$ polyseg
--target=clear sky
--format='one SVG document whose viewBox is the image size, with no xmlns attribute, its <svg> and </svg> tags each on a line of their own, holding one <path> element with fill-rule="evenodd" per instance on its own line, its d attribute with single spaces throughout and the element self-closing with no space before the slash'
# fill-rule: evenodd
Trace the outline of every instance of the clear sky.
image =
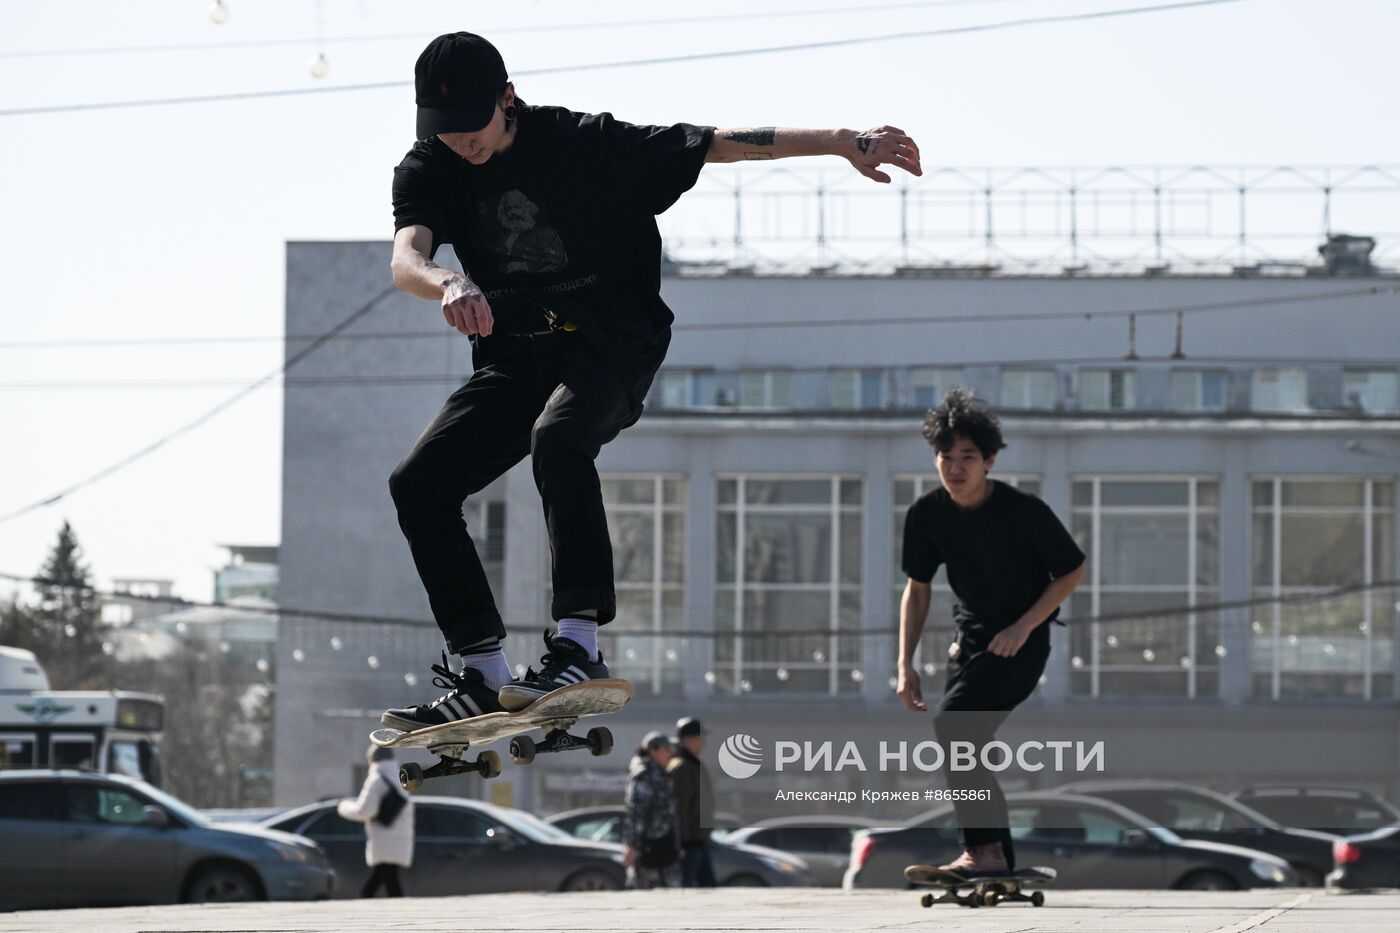
<svg viewBox="0 0 1400 933">
<path fill-rule="evenodd" d="M 390 237 L 390 171 L 413 140 L 412 88 L 342 94 L 0 118 L 0 450 L 0 515 L 47 496 L 183 424 L 281 362 L 277 340 L 166 346 L 113 345 L 110 340 L 200 336 L 277 338 L 282 332 L 285 241 Z M 1384 0 L 1243 0 L 1237 3 L 1136 16 L 724 60 L 524 77 L 516 82 L 522 98 L 646 122 L 863 127 L 888 121 L 919 141 L 925 164 L 1351 164 L 1400 161 L 1400 127 L 1391 115 L 1400 4 Z M 440 32 L 469 28 L 495 40 L 511 70 L 775 45 L 1148 5 L 1152 0 L 991 0 L 900 5 L 832 0 L 714 1 L 701 6 L 625 0 L 513 0 L 509 3 L 348 0 L 225 0 L 231 18 L 216 27 L 203 0 L 0 2 L 0 109 L 409 79 L 421 45 Z M 0 526 L 0 572 L 34 573 L 64 518 L 72 522 L 103 585 L 116 576 L 174 577 L 179 595 L 207 600 L 220 543 L 276 543 L 280 529 L 280 388 L 261 390 L 202 428 L 89 489 Z M 406 40 L 324 43 L 331 72 L 319 81 L 308 74 L 317 43 L 220 49 L 216 44 L 317 35 L 333 37 L 412 33 Z M 164 388 L 37 387 L 35 383 L 227 379 L 225 386 Z M 198 50 L 34 56 L 36 50 L 207 43 Z M 584 28 L 609 21 L 727 15 L 723 21 Z M 754 13 L 842 7 L 843 13 L 753 18 Z M 424 302 L 425 325 L 438 314 Z"/>
</svg>

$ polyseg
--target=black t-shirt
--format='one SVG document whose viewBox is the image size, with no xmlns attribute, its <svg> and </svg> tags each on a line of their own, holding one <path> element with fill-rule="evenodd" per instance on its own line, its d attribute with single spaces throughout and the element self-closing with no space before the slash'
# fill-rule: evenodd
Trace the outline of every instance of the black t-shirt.
<svg viewBox="0 0 1400 933">
<path fill-rule="evenodd" d="M 902 567 L 907 577 L 928 584 L 942 564 L 947 566 L 949 583 L 959 602 L 954 612 L 958 626 L 988 635 L 1010 626 L 1041 596 L 1051 580 L 1075 570 L 1084 562 L 1084 554 L 1055 514 L 1041 499 L 994 480 L 992 492 L 976 509 L 961 509 L 942 486 L 920 497 L 910 507 L 905 518 Z M 1048 624 L 1036 627 L 1032 638 L 1048 638 Z M 1058 618 L 1058 608 L 1049 619 Z"/>
<path fill-rule="evenodd" d="M 526 292 L 555 296 L 564 307 L 582 308 L 637 375 L 648 378 L 664 353 L 673 316 L 660 297 L 661 240 L 655 219 L 695 183 L 712 139 L 714 128 L 695 125 L 649 126 L 624 123 L 607 114 L 581 114 L 557 107 L 518 105 L 518 130 L 511 148 L 478 167 L 466 162 L 435 138 L 416 143 L 395 170 L 393 186 L 395 229 L 421 224 L 433 232 L 433 249 L 450 242 L 467 273 L 491 301 Z"/>
</svg>

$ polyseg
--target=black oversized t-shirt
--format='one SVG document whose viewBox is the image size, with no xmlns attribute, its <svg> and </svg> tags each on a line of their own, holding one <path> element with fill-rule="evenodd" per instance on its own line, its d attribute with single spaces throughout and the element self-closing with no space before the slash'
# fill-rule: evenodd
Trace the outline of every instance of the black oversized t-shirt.
<svg viewBox="0 0 1400 933">
<path fill-rule="evenodd" d="M 928 584 L 940 566 L 946 565 L 950 585 L 959 601 L 954 614 L 959 626 L 988 636 L 1015 623 L 1041 596 L 1052 579 L 1071 572 L 1083 563 L 1085 555 L 1048 505 L 1040 499 L 994 480 L 991 495 L 976 509 L 961 509 L 942 486 L 920 497 L 910 507 L 905 518 L 902 566 L 907 577 Z M 1048 638 L 1048 624 L 1037 626 L 1032 638 Z M 1049 619 L 1057 619 L 1058 608 Z"/>
<path fill-rule="evenodd" d="M 509 149 L 477 167 L 460 158 L 436 138 L 416 143 L 395 170 L 393 186 L 395 229 L 421 224 L 433 232 L 433 249 L 450 242 L 467 273 L 491 301 L 525 293 L 561 296 L 562 305 L 577 301 L 618 352 L 610 360 L 633 370 L 632 379 L 648 381 L 664 353 L 673 316 L 660 297 L 661 240 L 655 219 L 695 183 L 712 139 L 714 128 L 684 124 L 649 126 L 624 123 L 607 114 L 581 114 L 557 107 L 519 105 L 517 136 Z"/>
</svg>

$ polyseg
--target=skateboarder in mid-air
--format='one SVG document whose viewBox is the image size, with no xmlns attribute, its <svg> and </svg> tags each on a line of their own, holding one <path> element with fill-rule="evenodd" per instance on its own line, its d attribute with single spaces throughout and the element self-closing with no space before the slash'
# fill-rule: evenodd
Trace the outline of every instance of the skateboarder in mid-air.
<svg viewBox="0 0 1400 933">
<path fill-rule="evenodd" d="M 957 635 L 948 652 L 947 684 L 934 719 L 935 732 L 946 753 L 954 741 L 971 742 L 980 752 L 1009 713 L 1036 689 L 1050 653 L 1049 624 L 1084 575 L 1084 555 L 1050 508 L 1040 499 L 988 478 L 997 453 L 1005 447 L 998 419 L 963 390 L 954 390 L 924 421 L 924 435 L 934 450 L 941 486 L 918 499 L 909 509 L 904 523 L 903 568 L 908 580 L 901 604 L 897 692 L 909 710 L 926 710 L 914 661 L 930 603 L 931 581 L 939 566 L 946 566 L 948 581 L 956 597 Z M 946 770 L 965 852 L 942 869 L 970 877 L 1007 873 L 1016 868 L 1005 799 L 994 774 L 980 767 L 964 771 Z"/>
<path fill-rule="evenodd" d="M 407 731 L 526 705 L 560 687 L 609 676 L 596 632 L 616 615 L 611 548 L 595 461 L 601 447 L 638 419 L 644 397 L 669 345 L 672 314 L 660 297 L 661 242 L 654 218 L 694 184 L 704 163 L 827 155 L 841 156 L 868 179 L 888 183 L 882 164 L 920 175 L 918 147 L 906 133 L 889 125 L 866 130 L 756 128 L 720 130 L 698 125 L 641 126 L 552 106 L 532 106 L 519 99 L 498 50 L 480 36 L 459 32 L 434 39 L 416 62 L 417 142 L 395 170 L 393 277 L 400 290 L 440 303 L 445 322 L 472 341 L 474 373 L 450 398 L 389 479 L 398 519 L 449 651 L 461 657 L 463 667 L 433 666 L 445 694 L 428 703 L 385 712 L 384 725 Z M 462 514 L 463 503 L 528 455 L 541 498 L 551 548 L 555 633 L 546 635 L 541 665 L 514 681 L 503 646 L 504 626 Z M 450 242 L 466 274 L 435 264 L 436 249 Z"/>
</svg>

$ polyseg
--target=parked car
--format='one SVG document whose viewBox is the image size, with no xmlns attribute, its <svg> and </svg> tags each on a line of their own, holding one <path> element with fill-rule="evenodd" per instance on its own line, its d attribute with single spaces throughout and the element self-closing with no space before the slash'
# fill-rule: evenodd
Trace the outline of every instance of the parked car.
<svg viewBox="0 0 1400 933">
<path fill-rule="evenodd" d="M 1056 793 L 1007 794 L 1008 811 L 1018 867 L 1049 866 L 1058 872 L 1057 886 L 1067 888 L 1228 890 L 1293 885 L 1297 879 L 1285 861 L 1269 854 L 1231 845 L 1183 839 L 1123 807 L 1103 799 Z M 853 838 L 851 862 L 843 883 L 846 888 L 908 888 L 903 869 L 912 864 L 943 864 L 960 853 L 954 809 L 948 804 L 901 828 L 861 830 Z"/>
<path fill-rule="evenodd" d="M 1400 825 L 1400 808 L 1375 794 L 1350 788 L 1302 786 L 1259 786 L 1247 788 L 1235 794 L 1235 799 L 1286 827 L 1308 829 L 1343 836 L 1365 834 L 1389 826 Z"/>
<path fill-rule="evenodd" d="M 872 820 L 854 816 L 794 816 L 770 819 L 729 833 L 724 837 L 724 842 L 758 845 L 799 856 L 812 871 L 817 885 L 839 887 L 849 864 L 852 838 L 856 831 L 872 826 Z"/>
<path fill-rule="evenodd" d="M 1284 859 L 1292 866 L 1302 886 L 1320 887 L 1333 867 L 1333 845 L 1338 837 L 1309 830 L 1285 828 L 1263 814 L 1235 800 L 1205 788 L 1178 782 L 1138 780 L 1114 781 L 1080 781 L 1060 786 L 1057 791 L 1099 797 L 1113 801 L 1144 816 L 1153 824 L 1170 830 L 1184 838 L 1224 843 L 1263 851 Z"/>
<path fill-rule="evenodd" d="M 405 893 L 411 896 L 436 896 L 527 891 L 619 890 L 625 883 L 621 845 L 577 840 L 526 812 L 462 798 L 415 796 L 415 852 L 413 866 L 401 873 Z M 340 896 L 354 897 L 365 874 L 365 825 L 339 816 L 335 801 L 323 801 L 276 815 L 263 825 L 311 838 L 323 848 L 342 880 Z"/>
<path fill-rule="evenodd" d="M 711 854 L 718 883 L 723 886 L 813 886 L 816 882 L 811 870 L 802 859 L 792 854 L 756 845 L 731 843 L 728 832 L 721 836 L 717 833 L 711 837 Z M 620 805 L 583 808 L 556 814 L 546 819 L 550 824 L 581 839 L 620 843 L 622 838 L 621 827 L 624 808 Z M 717 818 L 716 822 L 726 822 Z"/>
<path fill-rule="evenodd" d="M 1371 833 L 1340 839 L 1334 846 L 1334 871 L 1327 876 L 1328 883 L 1338 888 L 1351 889 L 1388 888 L 1400 887 L 1400 826 L 1389 826 Z"/>
<path fill-rule="evenodd" d="M 251 808 L 204 808 L 199 811 L 208 821 L 219 824 L 238 823 L 258 824 L 266 822 L 276 815 L 284 812 L 288 809 L 284 807 L 255 807 Z"/>
<path fill-rule="evenodd" d="M 215 826 L 192 807 L 142 781 L 113 774 L 57 770 L 17 770 L 0 774 L 0 909 L 163 904 L 180 902 L 313 899 L 331 896 L 336 880 L 324 852 L 308 839 L 254 826 Z"/>
</svg>

